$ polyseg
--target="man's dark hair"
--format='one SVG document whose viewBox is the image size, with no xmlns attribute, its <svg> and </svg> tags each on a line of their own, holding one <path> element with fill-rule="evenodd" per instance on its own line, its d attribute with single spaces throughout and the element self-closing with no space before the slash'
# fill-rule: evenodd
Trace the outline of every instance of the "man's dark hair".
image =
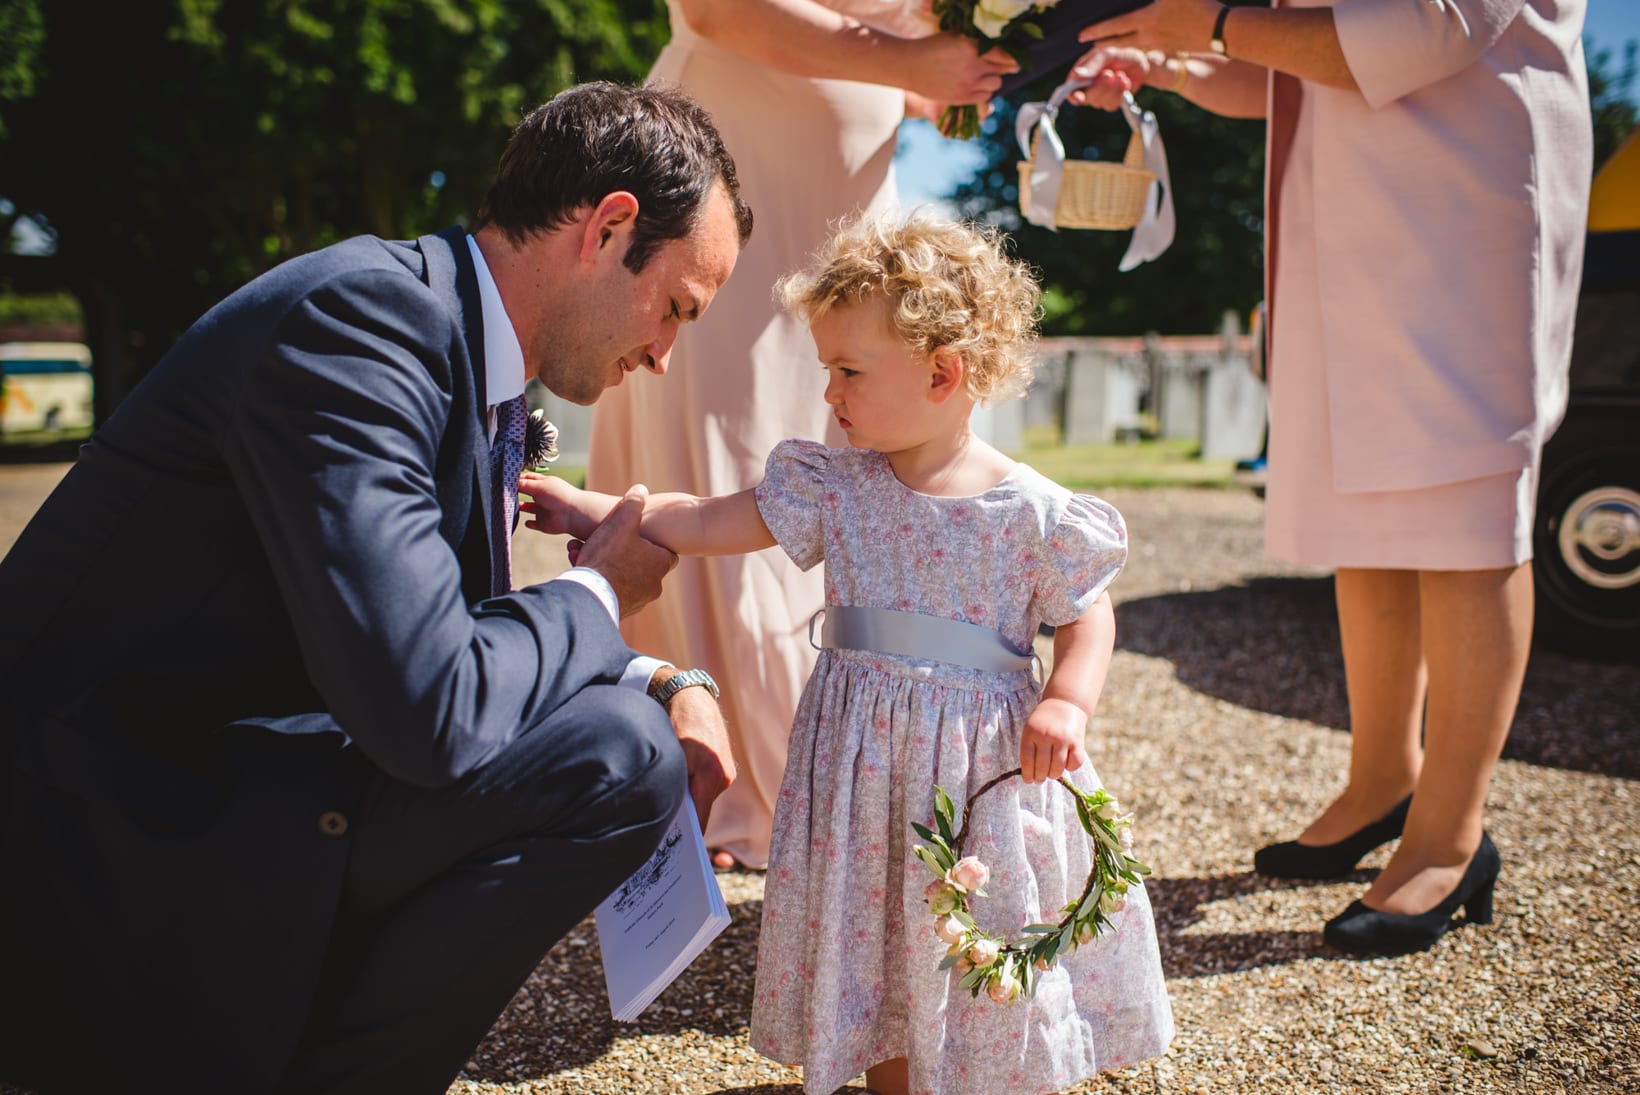
<svg viewBox="0 0 1640 1095">
<path fill-rule="evenodd" d="M 735 166 L 710 116 L 682 91 L 661 86 L 631 87 L 606 81 L 573 86 L 532 111 L 516 128 L 502 154 L 493 183 L 479 209 L 477 227 L 496 226 L 517 246 L 536 233 L 569 224 L 579 210 L 616 191 L 630 191 L 640 203 L 633 238 L 623 262 L 632 272 L 640 272 L 661 243 L 688 235 L 698 223 L 714 183 L 722 181 L 732 201 L 741 246 L 750 238 L 753 214 L 741 197 Z"/>
</svg>

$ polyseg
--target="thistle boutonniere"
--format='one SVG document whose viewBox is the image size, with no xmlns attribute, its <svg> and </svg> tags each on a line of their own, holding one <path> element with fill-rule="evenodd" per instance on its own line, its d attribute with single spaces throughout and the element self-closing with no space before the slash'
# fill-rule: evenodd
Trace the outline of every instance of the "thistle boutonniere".
<svg viewBox="0 0 1640 1095">
<path fill-rule="evenodd" d="M 559 431 L 555 425 L 546 419 L 544 410 L 536 409 L 530 413 L 526 420 L 524 455 L 524 465 L 526 469 L 539 472 L 547 470 L 546 465 L 558 459 L 560 454 L 557 445 Z"/>
</svg>

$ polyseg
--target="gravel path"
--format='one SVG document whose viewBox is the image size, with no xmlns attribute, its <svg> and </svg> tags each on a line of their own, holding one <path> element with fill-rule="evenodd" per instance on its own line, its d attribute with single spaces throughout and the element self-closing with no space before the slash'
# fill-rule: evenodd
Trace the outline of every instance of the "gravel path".
<svg viewBox="0 0 1640 1095">
<path fill-rule="evenodd" d="M 1347 959 L 1321 946 L 1319 925 L 1359 893 L 1388 852 L 1379 850 L 1360 874 L 1340 883 L 1300 884 L 1264 880 L 1249 871 L 1253 847 L 1292 835 L 1340 786 L 1348 751 L 1346 710 L 1329 577 L 1279 563 L 1262 552 L 1259 501 L 1233 491 L 1147 490 L 1109 493 L 1128 519 L 1135 550 L 1117 586 L 1118 652 L 1089 746 L 1104 781 L 1138 811 L 1139 854 L 1156 869 L 1150 885 L 1180 1035 L 1164 1058 L 1079 1085 L 1075 1095 L 1138 1092 L 1638 1092 L 1640 1077 L 1640 667 L 1600 665 L 1536 651 L 1491 802 L 1489 828 L 1505 859 L 1493 926 L 1455 929 L 1429 954 L 1374 960 Z M 451 1095 L 801 1095 L 799 1072 L 759 1059 L 746 1040 L 763 876 L 747 872 L 722 876 L 733 922 L 706 954 L 633 1025 L 610 1022 L 590 921 L 551 951 L 482 1044 Z M 517 561 L 521 574 L 543 576 L 557 568 L 558 544 L 525 538 Z"/>
<path fill-rule="evenodd" d="M 1140 853 L 1157 872 L 1150 883 L 1179 1034 L 1165 1058 L 1081 1084 L 1074 1092 L 1638 1092 L 1640 1073 L 1640 666 L 1605 666 L 1535 651 L 1514 730 L 1492 794 L 1489 827 L 1506 860 L 1492 927 L 1455 929 L 1430 953 L 1393 959 L 1349 960 L 1321 946 L 1319 926 L 1357 895 L 1389 852 L 1382 849 L 1349 881 L 1323 884 L 1280 883 L 1250 873 L 1251 849 L 1293 835 L 1340 787 L 1348 753 L 1347 718 L 1330 577 L 1264 555 L 1259 500 L 1235 491 L 1145 490 L 1107 495 L 1129 520 L 1133 557 L 1117 585 L 1118 651 L 1089 747 L 1105 783 L 1138 810 Z M 586 924 L 552 951 L 499 1022 L 451 1093 L 801 1095 L 800 1073 L 760 1059 L 745 1041 L 763 877 L 740 872 L 723 878 L 734 921 L 712 948 L 633 1025 L 608 1021 L 594 934 Z"/>
</svg>

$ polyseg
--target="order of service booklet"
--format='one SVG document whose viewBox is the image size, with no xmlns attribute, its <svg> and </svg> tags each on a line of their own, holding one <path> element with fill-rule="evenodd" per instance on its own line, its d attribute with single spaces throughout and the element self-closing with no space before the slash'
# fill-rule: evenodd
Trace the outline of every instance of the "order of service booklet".
<svg viewBox="0 0 1640 1095">
<path fill-rule="evenodd" d="M 727 926 L 731 918 L 711 864 L 693 803 L 688 795 L 651 858 L 596 908 L 595 917 L 612 1015 L 618 1021 L 633 1021 Z"/>
</svg>

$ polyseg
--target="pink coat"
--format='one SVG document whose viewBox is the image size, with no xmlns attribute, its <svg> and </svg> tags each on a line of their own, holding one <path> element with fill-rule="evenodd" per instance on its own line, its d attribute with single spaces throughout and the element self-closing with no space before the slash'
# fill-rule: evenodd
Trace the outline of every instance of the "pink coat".
<svg viewBox="0 0 1640 1095">
<path fill-rule="evenodd" d="M 1360 92 L 1306 85 L 1303 100 L 1313 114 L 1317 273 L 1321 286 L 1326 377 L 1335 405 L 1352 408 L 1333 422 L 1335 488 L 1344 491 L 1413 489 L 1528 468 L 1563 413 L 1591 173 L 1592 133 L 1581 38 L 1586 0 L 1343 0 L 1332 7 L 1343 51 Z M 1277 201 L 1293 131 L 1294 78 L 1272 73 L 1269 95 L 1267 300 L 1283 246 L 1310 246 L 1312 241 L 1280 241 Z M 1271 383 L 1280 384 L 1281 348 L 1272 345 Z"/>
</svg>

